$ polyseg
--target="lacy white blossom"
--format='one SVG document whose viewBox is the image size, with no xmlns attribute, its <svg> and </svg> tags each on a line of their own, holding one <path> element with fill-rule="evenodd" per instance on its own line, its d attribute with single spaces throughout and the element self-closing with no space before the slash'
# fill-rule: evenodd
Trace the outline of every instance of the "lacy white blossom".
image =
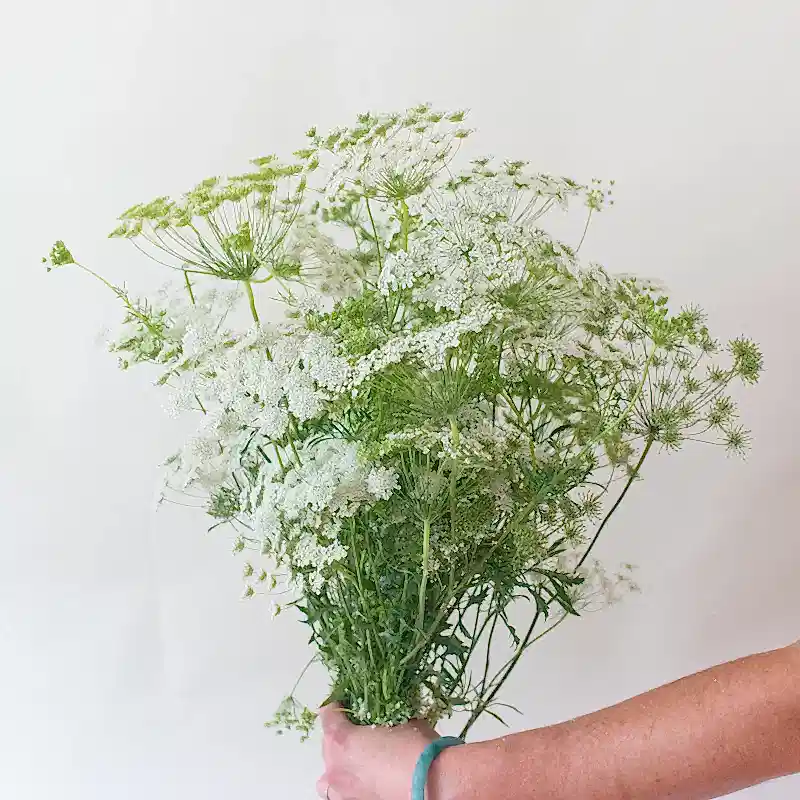
<svg viewBox="0 0 800 800">
<path fill-rule="evenodd" d="M 373 467 L 368 474 L 366 480 L 366 485 L 367 491 L 378 499 L 383 500 L 387 500 L 398 487 L 398 476 L 396 470 L 389 468 L 377 467 Z"/>
<path fill-rule="evenodd" d="M 409 110 L 405 115 L 397 114 L 364 115 L 358 128 L 353 130 L 338 129 L 323 137 L 312 131 L 310 137 L 315 146 L 313 150 L 329 150 L 337 156 L 328 174 L 325 187 L 330 190 L 342 185 L 356 184 L 362 186 L 380 199 L 390 200 L 410 197 L 422 191 L 446 165 L 454 153 L 460 140 L 470 133 L 460 125 L 464 113 L 438 114 L 425 105 Z"/>
</svg>

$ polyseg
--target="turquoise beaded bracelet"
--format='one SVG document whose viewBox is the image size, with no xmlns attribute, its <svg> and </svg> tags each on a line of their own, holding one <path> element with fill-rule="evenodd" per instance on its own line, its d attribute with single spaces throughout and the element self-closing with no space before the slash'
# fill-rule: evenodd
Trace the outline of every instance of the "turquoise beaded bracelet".
<svg viewBox="0 0 800 800">
<path fill-rule="evenodd" d="M 412 779 L 411 796 L 411 800 L 425 800 L 425 788 L 428 772 L 432 763 L 439 754 L 446 748 L 463 744 L 463 740 L 456 737 L 446 736 L 433 741 L 425 748 L 417 760 Z"/>
</svg>

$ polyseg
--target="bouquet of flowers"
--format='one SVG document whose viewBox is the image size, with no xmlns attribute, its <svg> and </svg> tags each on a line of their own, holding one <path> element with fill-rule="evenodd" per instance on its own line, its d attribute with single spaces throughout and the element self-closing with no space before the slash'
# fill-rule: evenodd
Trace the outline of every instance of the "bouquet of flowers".
<svg viewBox="0 0 800 800">
<path fill-rule="evenodd" d="M 123 328 L 110 346 L 122 365 L 154 364 L 171 413 L 195 415 L 198 430 L 166 463 L 163 498 L 176 491 L 202 497 L 214 527 L 229 527 L 236 552 L 247 553 L 245 596 L 274 593 L 273 613 L 291 610 L 308 626 L 317 658 L 331 674 L 331 695 L 360 724 L 396 724 L 418 716 L 433 723 L 455 711 L 467 711 L 464 734 L 482 713 L 495 714 L 502 685 L 532 643 L 583 608 L 634 586 L 627 567 L 611 575 L 593 558 L 593 548 L 654 449 L 675 450 L 688 441 L 706 441 L 740 454 L 750 442 L 728 391 L 731 382 L 756 383 L 763 359 L 755 343 L 740 337 L 723 346 L 710 334 L 698 307 L 671 313 L 658 285 L 578 263 L 577 249 L 555 240 L 540 227 L 544 215 L 575 200 L 586 207 L 587 221 L 610 202 L 611 184 L 585 184 L 528 170 L 526 162 L 463 158 L 464 116 L 421 105 L 401 113 L 360 115 L 355 125 L 323 134 L 312 128 L 291 162 L 259 157 L 245 174 L 204 180 L 176 201 L 165 197 L 127 209 L 111 236 L 128 240 L 181 278 L 152 299 L 142 299 L 81 264 L 60 241 L 46 260 L 51 268 L 74 264 L 105 283 L 123 305 Z M 291 691 L 273 723 L 307 732 L 315 718 Z M 517 629 L 507 615 L 511 604 L 528 602 L 527 626 Z M 502 635 L 512 644 L 500 657 L 493 643 Z"/>
</svg>

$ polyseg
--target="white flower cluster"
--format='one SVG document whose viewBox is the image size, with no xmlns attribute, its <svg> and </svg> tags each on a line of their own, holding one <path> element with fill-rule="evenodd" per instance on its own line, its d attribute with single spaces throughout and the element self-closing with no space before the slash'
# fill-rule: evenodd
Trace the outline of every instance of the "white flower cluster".
<svg viewBox="0 0 800 800">
<path fill-rule="evenodd" d="M 321 291 L 316 291 L 303 295 L 307 302 L 315 302 L 314 311 L 330 311 L 332 297 L 344 297 L 356 294 L 360 291 L 363 267 L 350 251 L 338 245 L 331 236 L 327 235 L 313 219 L 300 217 L 295 223 L 287 250 L 287 256 L 301 264 L 304 276 L 313 278 Z"/>
<path fill-rule="evenodd" d="M 462 336 L 482 330 L 496 320 L 500 309 L 491 303 L 475 303 L 474 309 L 453 321 L 426 328 L 417 333 L 398 335 L 358 360 L 351 371 L 349 382 L 352 387 L 358 387 L 368 378 L 390 365 L 399 363 L 407 358 L 413 359 L 418 358 L 425 367 L 435 371 L 444 369 L 448 352 L 457 347 Z"/>
<path fill-rule="evenodd" d="M 126 315 L 114 339 L 109 342 L 109 350 L 120 354 L 121 366 L 126 367 L 133 363 L 148 362 L 169 366 L 195 358 L 207 347 L 213 346 L 223 333 L 222 328 L 230 311 L 239 302 L 240 294 L 238 290 L 222 292 L 213 289 L 202 292 L 192 304 L 183 293 L 177 293 L 169 284 L 159 291 L 154 302 L 133 301 L 123 289 L 116 290 L 126 306 Z"/>
<path fill-rule="evenodd" d="M 391 253 L 385 259 L 378 281 L 378 288 L 384 296 L 400 289 L 412 289 L 415 302 L 431 305 L 437 311 L 445 309 L 459 314 L 468 300 L 500 292 L 524 281 L 529 274 L 528 261 L 547 247 L 552 257 L 566 271 L 575 271 L 574 259 L 560 246 L 540 231 L 522 224 L 517 211 L 518 195 L 508 189 L 498 177 L 476 179 L 463 191 L 443 194 L 430 189 L 409 201 L 409 207 L 416 220 L 417 229 L 408 250 Z"/>
<path fill-rule="evenodd" d="M 616 572 L 611 572 L 598 560 L 592 559 L 580 567 L 577 571 L 584 579 L 584 583 L 579 586 L 578 607 L 583 610 L 598 610 L 618 602 L 631 592 L 639 592 L 639 587 L 632 576 L 634 568 L 631 564 L 622 564 Z"/>
<path fill-rule="evenodd" d="M 458 442 L 453 442 L 453 432 L 451 428 L 442 429 L 442 444 L 444 453 L 451 457 L 456 458 L 468 465 L 504 462 L 511 451 L 516 451 L 523 445 L 527 445 L 527 439 L 519 430 L 508 423 L 506 413 L 502 410 L 492 422 L 484 415 L 468 421 L 463 427 L 459 425 Z"/>
<path fill-rule="evenodd" d="M 401 191 L 414 192 L 427 185 L 438 171 L 443 168 L 453 151 L 456 140 L 453 132 L 434 126 L 422 132 L 408 131 L 400 142 L 397 137 L 391 140 L 385 140 L 370 148 L 357 148 L 362 152 L 352 152 L 350 175 L 359 178 L 364 186 L 373 191 L 377 196 L 392 199 L 399 185 Z"/>
<path fill-rule="evenodd" d="M 268 447 L 286 435 L 292 419 L 297 424 L 316 417 L 335 390 L 339 392 L 348 373 L 347 362 L 332 352 L 330 343 L 323 337 L 313 334 L 302 336 L 270 333 L 255 327 L 237 342 L 230 339 L 205 348 L 202 368 L 180 373 L 174 380 L 171 410 L 180 411 L 204 409 L 199 428 L 180 453 L 167 462 L 166 487 L 184 490 L 194 487 L 210 493 L 229 483 L 232 470 L 236 470 L 246 450 L 254 450 L 257 446 Z"/>
<path fill-rule="evenodd" d="M 253 530 L 262 544 L 263 552 L 288 565 L 295 576 L 302 575 L 313 592 L 320 592 L 324 584 L 326 567 L 347 555 L 346 546 L 337 538 L 345 521 L 364 507 L 389 498 L 398 485 L 397 473 L 393 470 L 366 463 L 358 454 L 356 446 L 337 439 L 330 439 L 317 443 L 306 443 L 298 452 L 298 463 L 283 471 L 276 462 L 262 462 L 257 477 L 243 499 L 243 506 L 250 511 Z"/>
<path fill-rule="evenodd" d="M 366 488 L 368 493 L 378 499 L 383 500 L 389 499 L 392 494 L 398 487 L 398 477 L 397 473 L 394 469 L 377 466 L 371 469 L 366 478 Z"/>
<path fill-rule="evenodd" d="M 280 438 L 288 423 L 287 410 L 301 422 L 317 415 L 326 399 L 343 389 L 350 373 L 350 367 L 346 359 L 336 354 L 334 344 L 324 336 L 295 329 L 275 331 L 255 326 L 237 340 L 229 334 L 207 329 L 200 332 L 190 325 L 183 339 L 184 348 L 190 347 L 192 354 L 192 370 L 179 372 L 170 383 L 173 388 L 172 408 L 179 410 L 198 410 L 198 400 L 205 406 L 217 407 L 238 415 L 249 424 L 254 422 L 270 438 Z"/>
<path fill-rule="evenodd" d="M 309 153 L 327 150 L 336 156 L 335 162 L 327 173 L 324 188 L 328 191 L 335 191 L 341 187 L 356 184 L 377 198 L 390 201 L 410 197 L 425 189 L 453 156 L 460 140 L 470 134 L 461 124 L 464 112 L 446 114 L 434 111 L 427 105 L 408 110 L 406 114 L 368 114 L 361 117 L 356 129 L 338 128 L 323 138 L 312 131 L 311 140 L 315 146 Z"/>
<path fill-rule="evenodd" d="M 633 578 L 634 566 L 628 563 L 621 564 L 616 571 L 610 572 L 599 560 L 592 558 L 579 565 L 581 552 L 575 549 L 569 549 L 558 557 L 555 565 L 558 569 L 575 574 L 583 581 L 572 589 L 574 606 L 581 612 L 596 611 L 617 603 L 630 593 L 640 591 L 639 587 Z"/>
</svg>

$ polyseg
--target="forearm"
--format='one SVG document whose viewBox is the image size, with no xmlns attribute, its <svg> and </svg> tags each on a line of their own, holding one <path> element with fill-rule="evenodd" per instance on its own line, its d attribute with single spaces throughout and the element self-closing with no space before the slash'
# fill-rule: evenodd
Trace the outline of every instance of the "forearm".
<svg viewBox="0 0 800 800">
<path fill-rule="evenodd" d="M 496 800 L 620 800 L 703 799 L 716 797 L 774 777 L 800 771 L 800 647 L 793 646 L 714 667 L 603 710 L 563 724 L 453 749 L 441 755 L 433 781 L 440 784 L 436 800 L 467 800 L 489 796 Z"/>
</svg>

